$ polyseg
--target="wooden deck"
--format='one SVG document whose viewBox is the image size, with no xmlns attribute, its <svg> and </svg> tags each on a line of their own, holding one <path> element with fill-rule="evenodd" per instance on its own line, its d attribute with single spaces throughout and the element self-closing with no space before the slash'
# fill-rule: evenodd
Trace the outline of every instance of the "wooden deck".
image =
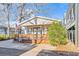
<svg viewBox="0 0 79 59">
<path fill-rule="evenodd" d="M 36 38 L 36 35 L 34 34 L 16 34 L 16 37 L 22 38 L 26 38 L 26 40 L 22 41 L 26 43 L 29 42 L 27 43 L 39 44 L 47 44 L 48 42 L 48 35 L 46 34 L 41 34 L 43 35 L 38 34 Z"/>
</svg>

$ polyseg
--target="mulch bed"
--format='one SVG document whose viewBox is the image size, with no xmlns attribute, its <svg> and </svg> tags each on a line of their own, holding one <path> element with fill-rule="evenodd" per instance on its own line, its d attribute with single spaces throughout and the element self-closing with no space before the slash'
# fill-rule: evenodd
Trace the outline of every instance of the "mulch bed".
<svg viewBox="0 0 79 59">
<path fill-rule="evenodd" d="M 78 52 L 79 51 L 78 47 L 77 47 L 71 42 L 69 42 L 69 43 L 65 45 L 61 45 L 57 46 L 56 50 L 61 51 L 65 51 L 74 52 Z"/>
<path fill-rule="evenodd" d="M 74 52 L 62 51 L 58 51 L 52 50 L 54 51 L 50 50 L 43 50 L 36 55 L 38 56 L 79 56 L 79 53 L 78 52 Z"/>
<path fill-rule="evenodd" d="M 69 43 L 65 45 L 61 45 L 57 46 L 55 50 L 43 50 L 40 52 L 39 52 L 37 56 L 79 56 L 79 51 L 78 47 L 77 47 L 71 42 L 69 42 Z"/>
</svg>

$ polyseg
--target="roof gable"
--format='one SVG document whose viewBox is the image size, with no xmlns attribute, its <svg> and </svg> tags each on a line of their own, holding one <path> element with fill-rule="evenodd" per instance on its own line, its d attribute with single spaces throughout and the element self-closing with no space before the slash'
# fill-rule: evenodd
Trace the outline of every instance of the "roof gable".
<svg viewBox="0 0 79 59">
<path fill-rule="evenodd" d="M 24 26 L 35 25 L 39 25 L 48 24 L 52 24 L 52 22 L 56 19 L 52 19 L 44 17 L 36 17 L 32 18 L 27 21 L 21 23 L 20 26 Z"/>
</svg>

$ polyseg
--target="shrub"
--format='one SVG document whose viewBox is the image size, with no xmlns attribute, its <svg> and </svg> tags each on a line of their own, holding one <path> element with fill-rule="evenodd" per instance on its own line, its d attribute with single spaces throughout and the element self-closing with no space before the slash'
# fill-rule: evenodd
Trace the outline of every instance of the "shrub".
<svg viewBox="0 0 79 59">
<path fill-rule="evenodd" d="M 5 40 L 9 38 L 9 36 L 4 34 L 0 34 L 0 40 Z"/>
<path fill-rule="evenodd" d="M 63 44 L 61 45 L 67 44 L 68 40 L 67 39 L 67 34 L 65 28 L 58 22 L 53 22 L 53 23 L 48 29 L 49 40 L 50 44 L 55 45 L 56 45 Z"/>
<path fill-rule="evenodd" d="M 1 34 L 0 35 L 0 40 L 4 40 L 5 39 L 5 35 Z"/>
<path fill-rule="evenodd" d="M 11 38 L 15 38 L 15 34 L 10 34 L 10 36 L 9 36 L 6 34 L 0 34 L 0 40 L 5 40 Z"/>
</svg>

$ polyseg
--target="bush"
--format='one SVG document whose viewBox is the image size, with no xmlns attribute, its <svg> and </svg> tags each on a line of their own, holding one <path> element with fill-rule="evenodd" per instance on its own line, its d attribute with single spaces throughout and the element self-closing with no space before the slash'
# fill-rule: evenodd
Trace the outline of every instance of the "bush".
<svg viewBox="0 0 79 59">
<path fill-rule="evenodd" d="M 57 46 L 58 45 L 62 44 L 63 45 L 67 44 L 68 40 L 67 39 L 67 34 L 65 29 L 61 24 L 57 22 L 53 22 L 53 23 L 48 29 L 49 40 L 50 44 Z"/>
<path fill-rule="evenodd" d="M 11 38 L 15 38 L 15 34 L 10 34 L 10 36 L 9 36 L 6 34 L 0 34 L 0 40 L 6 40 Z"/>
<path fill-rule="evenodd" d="M 6 35 L 0 34 L 0 40 L 5 40 L 6 39 L 5 36 Z"/>
<path fill-rule="evenodd" d="M 0 40 L 5 40 L 9 38 L 9 36 L 4 34 L 0 34 Z"/>
</svg>

